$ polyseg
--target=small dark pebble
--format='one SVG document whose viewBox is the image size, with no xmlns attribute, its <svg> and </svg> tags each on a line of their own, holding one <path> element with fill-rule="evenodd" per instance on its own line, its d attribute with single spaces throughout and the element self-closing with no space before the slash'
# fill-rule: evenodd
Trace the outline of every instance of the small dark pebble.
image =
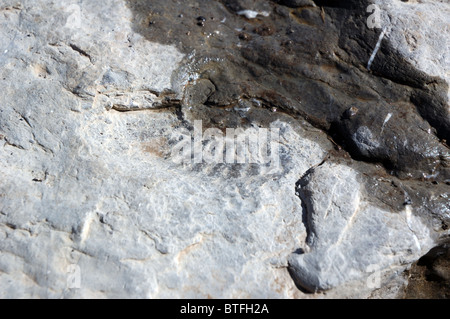
<svg viewBox="0 0 450 319">
<path fill-rule="evenodd" d="M 295 33 L 296 32 L 292 29 L 288 29 L 286 32 L 287 35 Z"/>
<path fill-rule="evenodd" d="M 206 20 L 206 18 L 202 16 L 198 16 L 200 17 L 197 17 L 197 21 L 200 21 L 205 22 Z"/>
<path fill-rule="evenodd" d="M 349 119 L 355 116 L 359 111 L 359 109 L 353 106 L 351 107 L 345 111 L 343 116 L 345 120 L 346 119 Z"/>
<path fill-rule="evenodd" d="M 403 204 L 404 206 L 408 205 L 412 205 L 412 200 L 410 198 L 406 198 Z"/>
<path fill-rule="evenodd" d="M 239 35 L 239 39 L 244 40 L 250 40 L 251 37 L 246 33 L 240 33 Z"/>
<path fill-rule="evenodd" d="M 204 21 L 200 21 L 196 23 L 198 24 L 196 25 L 203 27 L 205 25 Z"/>
</svg>

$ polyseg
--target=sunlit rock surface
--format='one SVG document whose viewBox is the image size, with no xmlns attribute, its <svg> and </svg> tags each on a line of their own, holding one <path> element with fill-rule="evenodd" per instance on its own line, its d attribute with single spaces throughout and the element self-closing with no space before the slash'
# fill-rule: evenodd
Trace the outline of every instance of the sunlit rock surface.
<svg viewBox="0 0 450 319">
<path fill-rule="evenodd" d="M 444 24 L 449 3 L 437 1 L 417 2 L 379 1 L 381 28 L 367 27 L 369 1 L 140 1 L 128 0 L 90 1 L 4 0 L 0 6 L 0 220 L 0 298 L 255 298 L 400 297 L 408 285 L 406 269 L 435 246 L 447 240 L 450 221 L 449 193 L 448 102 L 448 31 Z M 176 152 L 183 138 L 203 137 L 203 143 L 192 139 L 191 147 L 208 153 L 215 144 L 211 131 L 224 140 L 229 128 L 247 132 L 275 132 L 269 161 L 226 162 L 226 148 L 221 162 L 195 161 L 195 155 Z M 410 30 L 414 46 L 403 36 L 411 15 L 427 16 L 436 11 L 443 28 L 439 33 L 423 27 L 419 20 Z M 393 25 L 373 54 L 388 15 Z"/>
</svg>

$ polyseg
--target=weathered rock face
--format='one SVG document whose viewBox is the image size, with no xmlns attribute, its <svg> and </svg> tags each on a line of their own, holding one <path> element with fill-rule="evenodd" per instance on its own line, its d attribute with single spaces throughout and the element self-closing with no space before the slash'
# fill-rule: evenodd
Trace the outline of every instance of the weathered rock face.
<svg viewBox="0 0 450 319">
<path fill-rule="evenodd" d="M 444 25 L 447 2 L 401 3 L 380 0 L 382 26 L 389 15 L 392 26 L 372 59 L 381 30 L 366 27 L 368 1 L 158 1 L 111 0 L 107 1 L 21 1 L 4 0 L 0 6 L 0 162 L 0 297 L 79 298 L 127 297 L 136 298 L 197 297 L 230 298 L 381 297 L 397 297 L 407 284 L 402 272 L 439 242 L 447 240 L 450 215 L 448 184 L 449 175 L 448 120 L 448 53 L 438 41 L 448 41 L 448 28 L 425 39 L 426 32 L 417 20 L 411 33 L 415 50 L 400 36 L 409 23 L 408 16 L 440 8 Z M 269 160 L 250 161 L 251 149 L 245 163 L 210 160 L 220 152 L 219 141 L 232 128 L 244 129 L 247 135 L 259 134 L 262 128 L 273 133 Z M 210 154 L 199 161 L 179 145 L 188 145 Z M 379 285 L 367 284 L 374 272 L 380 277 Z"/>
<path fill-rule="evenodd" d="M 293 256 L 290 263 L 299 284 L 310 291 L 321 290 L 327 290 L 353 280 L 359 279 L 366 274 L 372 271 L 384 269 L 391 265 L 399 265 L 412 263 L 429 250 L 433 243 L 428 226 L 418 217 L 413 215 L 411 207 L 406 205 L 404 211 L 396 213 L 386 211 L 369 204 L 365 199 L 356 171 L 349 166 L 329 163 L 325 163 L 309 172 L 299 183 L 298 190 L 305 206 L 305 222 L 308 232 L 307 244 L 310 249 L 309 253 Z"/>
<path fill-rule="evenodd" d="M 409 282 L 407 287 L 401 292 L 401 296 L 407 299 L 449 299 L 450 295 L 450 255 L 449 257 L 450 251 L 448 245 L 445 244 L 434 248 L 424 256 L 416 263 L 412 267 L 408 272 Z"/>
<path fill-rule="evenodd" d="M 387 0 L 372 1 L 380 8 L 380 27 L 384 29 L 389 42 L 398 52 L 400 57 L 420 71 L 435 78 L 433 81 L 422 80 L 425 85 L 417 83 L 424 89 L 412 93 L 411 100 L 416 107 L 420 115 L 432 125 L 437 131 L 438 136 L 442 139 L 448 141 L 450 137 L 450 110 L 449 103 L 450 91 L 449 87 L 450 81 L 449 73 L 450 69 L 450 57 L 448 31 L 448 17 L 450 13 L 450 7 L 447 1 L 409 1 L 403 2 Z M 427 27 L 426 21 L 433 21 L 433 27 Z M 404 78 L 401 71 L 397 77 L 401 82 Z M 417 75 L 412 77 L 416 81 L 422 77 Z M 387 70 L 386 66 L 382 66 L 381 70 Z"/>
<path fill-rule="evenodd" d="M 115 110 L 152 108 L 155 100 L 173 95 L 168 106 L 177 101 L 176 87 L 171 78 L 185 56 L 174 47 L 149 42 L 131 30 L 131 15 L 123 1 L 115 1 L 108 10 L 102 3 L 92 2 L 83 7 L 86 22 L 73 30 L 67 23 L 66 2 L 59 9 L 48 3 L 40 8 L 25 2 L 21 9 L 2 10 L 6 22 L 2 29 L 8 35 L 11 28 L 17 34 L 2 57 L 2 74 L 1 121 L 3 146 L 2 155 L 0 270 L 1 297 L 260 297 L 292 297 L 299 294 L 286 270 L 288 255 L 302 243 L 305 231 L 301 218 L 301 203 L 294 191 L 295 182 L 309 167 L 319 164 L 326 155 L 326 136 L 306 124 L 302 127 L 290 117 L 261 109 L 216 110 L 215 117 L 235 119 L 255 125 L 271 119 L 269 125 L 280 128 L 282 167 L 274 172 L 259 165 L 219 164 L 176 164 L 170 153 L 178 135 L 173 134 L 184 125 L 176 109 L 122 113 Z M 70 285 L 71 269 L 78 269 L 81 277 L 80 290 Z M 42 21 L 47 15 L 52 17 L 48 25 Z"/>
<path fill-rule="evenodd" d="M 382 42 L 380 51 L 371 59 L 381 32 L 368 27 L 366 10 L 370 1 L 330 1 L 335 5 L 328 7 L 328 2 L 292 5 L 290 9 L 265 1 L 234 1 L 208 2 L 207 7 L 186 1 L 182 16 L 178 16 L 181 7 L 177 1 L 161 3 L 129 0 L 129 5 L 135 15 L 135 30 L 150 40 L 177 45 L 180 50 L 203 58 L 194 67 L 199 74 L 216 85 L 216 91 L 207 98 L 206 104 L 222 106 L 235 104 L 240 97 L 261 97 L 266 105 L 278 107 L 291 114 L 299 114 L 315 125 L 327 131 L 356 158 L 380 162 L 403 178 L 433 177 L 442 180 L 449 179 L 448 163 L 449 159 L 448 148 L 437 138 L 448 139 L 448 84 L 444 79 L 425 73 L 430 57 L 414 62 L 414 55 L 408 60 L 400 54 L 408 48 L 403 45 L 399 55 L 396 49 L 400 40 L 396 36 L 412 17 L 394 21 L 391 41 Z M 271 13 L 268 17 L 261 15 L 255 19 L 243 19 L 240 13 L 250 7 L 257 13 Z M 355 116 L 347 117 L 345 112 L 352 107 L 358 111 Z M 208 18 L 198 26 L 195 19 L 199 17 Z M 437 42 L 425 44 L 431 47 L 442 47 Z M 386 5 L 389 14 L 396 15 L 391 6 Z M 443 58 L 429 63 L 445 64 Z M 366 69 L 370 60 L 372 73 Z M 440 4 L 448 11 L 447 4 Z M 411 15 L 409 7 L 406 13 Z"/>
</svg>

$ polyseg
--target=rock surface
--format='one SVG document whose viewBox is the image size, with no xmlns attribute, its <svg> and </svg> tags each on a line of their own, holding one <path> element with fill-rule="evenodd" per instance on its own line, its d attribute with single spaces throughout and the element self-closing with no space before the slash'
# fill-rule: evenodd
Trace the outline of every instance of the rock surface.
<svg viewBox="0 0 450 319">
<path fill-rule="evenodd" d="M 245 0 L 197 1 L 146 1 L 124 0 L 96 1 L 4 0 L 0 6 L 0 173 L 0 298 L 255 298 L 400 297 L 408 282 L 407 268 L 436 245 L 448 240 L 450 223 L 448 131 L 448 51 L 438 44 L 449 40 L 448 28 L 438 33 L 416 20 L 410 34 L 415 46 L 401 37 L 413 14 L 428 15 L 438 7 L 440 20 L 445 25 L 446 1 L 403 2 L 383 0 L 375 2 L 384 9 L 382 19 L 390 15 L 392 24 L 368 72 L 367 65 L 382 31 L 366 27 L 368 1 L 249 1 Z M 205 149 L 218 147 L 210 133 L 225 134 L 227 128 L 240 128 L 249 133 L 264 127 L 280 134 L 271 153 L 280 155 L 270 163 L 201 163 L 177 161 L 174 152 L 183 137 L 196 134 L 196 121 L 202 121 Z"/>
<path fill-rule="evenodd" d="M 406 288 L 401 292 L 401 296 L 406 299 L 450 299 L 450 251 L 448 245 L 445 244 L 434 248 L 413 265 L 408 272 L 409 282 Z"/>
<path fill-rule="evenodd" d="M 387 30 L 387 39 L 400 55 L 419 70 L 440 79 L 436 81 L 442 83 L 442 100 L 430 109 L 430 103 L 425 101 L 425 97 L 423 93 L 413 95 L 412 99 L 422 117 L 437 129 L 442 138 L 449 140 L 450 136 L 450 109 L 449 105 L 450 93 L 450 49 L 449 28 L 450 4 L 446 1 L 435 0 L 409 1 L 405 2 L 388 0 L 376 0 L 372 2 L 377 5 L 380 11 L 380 27 Z M 428 86 L 438 84 L 428 82 Z M 427 21 L 433 21 L 432 26 Z M 447 97 L 444 96 L 447 91 Z"/>
<path fill-rule="evenodd" d="M 411 207 L 406 205 L 404 211 L 395 213 L 386 211 L 369 204 L 365 199 L 364 192 L 359 181 L 357 172 L 347 165 L 326 163 L 309 172 L 299 183 L 298 190 L 305 206 L 305 212 L 304 221 L 307 226 L 308 234 L 307 243 L 309 252 L 291 258 L 290 263 L 299 285 L 310 291 L 323 290 L 328 290 L 350 281 L 360 279 L 366 279 L 375 270 L 379 271 L 393 265 L 403 265 L 412 263 L 433 247 L 433 241 L 428 226 L 421 221 L 419 217 L 413 215 Z"/>
</svg>

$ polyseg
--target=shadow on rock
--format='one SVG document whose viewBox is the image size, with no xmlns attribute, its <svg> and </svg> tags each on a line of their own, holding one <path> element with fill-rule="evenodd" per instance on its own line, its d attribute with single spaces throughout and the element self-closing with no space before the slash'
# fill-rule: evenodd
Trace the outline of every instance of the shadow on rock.
<svg viewBox="0 0 450 319">
<path fill-rule="evenodd" d="M 326 131 L 357 160 L 381 163 L 388 169 L 402 178 L 444 180 L 449 178 L 449 148 L 439 139 L 447 139 L 449 134 L 446 93 L 448 88 L 443 80 L 431 77 L 416 69 L 406 61 L 384 40 L 369 72 L 366 67 L 381 31 L 370 29 L 366 26 L 368 1 L 233 1 L 229 0 L 217 1 L 144 1 L 128 0 L 128 5 L 134 15 L 134 29 L 151 41 L 174 45 L 191 57 L 190 70 L 209 80 L 216 90 L 201 102 L 209 107 L 234 105 L 240 99 L 260 98 L 261 106 L 280 110 L 295 116 L 302 116 L 314 125 Z"/>
</svg>

